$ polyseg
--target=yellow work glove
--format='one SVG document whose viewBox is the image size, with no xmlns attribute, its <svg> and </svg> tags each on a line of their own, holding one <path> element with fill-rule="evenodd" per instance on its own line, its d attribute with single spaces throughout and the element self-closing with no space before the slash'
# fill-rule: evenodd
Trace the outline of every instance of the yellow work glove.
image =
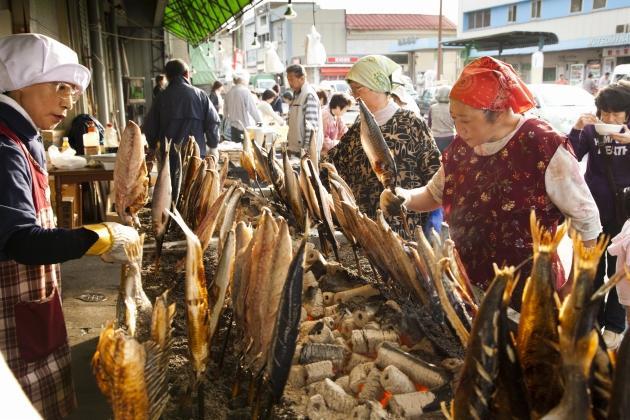
<svg viewBox="0 0 630 420">
<path fill-rule="evenodd" d="M 138 233 L 134 228 L 117 223 L 111 222 L 105 222 L 100 224 L 88 225 L 84 225 L 83 227 L 98 234 L 99 238 L 90 248 L 85 255 L 100 255 L 104 262 L 112 262 L 126 263 L 130 262 L 130 257 L 125 250 L 125 246 L 138 246 L 140 241 Z"/>
</svg>

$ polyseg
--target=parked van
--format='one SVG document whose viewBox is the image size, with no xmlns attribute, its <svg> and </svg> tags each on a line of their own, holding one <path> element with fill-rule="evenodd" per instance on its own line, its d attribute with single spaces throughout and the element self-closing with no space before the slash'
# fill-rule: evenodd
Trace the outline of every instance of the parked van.
<svg viewBox="0 0 630 420">
<path fill-rule="evenodd" d="M 630 80 L 630 64 L 620 64 L 622 65 L 617 65 L 614 69 L 611 81 L 616 82 L 622 79 Z"/>
</svg>

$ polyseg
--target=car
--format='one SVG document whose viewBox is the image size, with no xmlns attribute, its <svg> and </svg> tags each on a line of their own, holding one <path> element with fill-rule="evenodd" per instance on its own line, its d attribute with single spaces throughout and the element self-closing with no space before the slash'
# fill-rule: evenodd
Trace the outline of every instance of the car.
<svg viewBox="0 0 630 420">
<path fill-rule="evenodd" d="M 534 96 L 537 105 L 525 114 L 530 115 L 546 120 L 553 128 L 562 133 L 568 134 L 581 114 L 586 113 L 595 113 L 596 109 L 594 100 L 594 96 L 578 86 L 555 84 L 529 84 L 528 87 Z"/>
<path fill-rule="evenodd" d="M 338 92 L 350 94 L 350 88 L 348 84 L 345 80 L 325 80 L 321 81 L 319 85 L 322 89 L 330 91 L 332 93 L 340 93 Z"/>
<path fill-rule="evenodd" d="M 617 82 L 620 80 L 630 80 L 630 64 L 622 64 L 616 66 L 613 71 L 613 75 L 611 79 L 612 82 Z"/>
</svg>

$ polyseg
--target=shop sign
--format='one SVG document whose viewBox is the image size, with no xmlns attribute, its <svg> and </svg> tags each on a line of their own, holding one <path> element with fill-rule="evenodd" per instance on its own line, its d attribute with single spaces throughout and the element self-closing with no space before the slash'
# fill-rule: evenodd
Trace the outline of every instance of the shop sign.
<svg viewBox="0 0 630 420">
<path fill-rule="evenodd" d="M 604 48 L 602 51 L 602 57 L 610 57 L 629 56 L 630 54 L 630 45 L 623 45 L 625 46 L 614 47 Z"/>
<path fill-rule="evenodd" d="M 327 65 L 328 64 L 353 64 L 359 60 L 359 56 L 328 56 L 326 60 Z"/>
<path fill-rule="evenodd" d="M 597 37 L 590 40 L 588 47 L 591 48 L 611 46 L 617 45 L 622 46 L 630 43 L 630 33 L 619 33 L 621 34 L 608 35 Z"/>
<path fill-rule="evenodd" d="M 399 39 L 398 41 L 398 45 L 400 46 L 407 45 L 411 45 L 415 44 L 418 39 L 417 37 L 406 37 L 408 38 Z"/>
</svg>

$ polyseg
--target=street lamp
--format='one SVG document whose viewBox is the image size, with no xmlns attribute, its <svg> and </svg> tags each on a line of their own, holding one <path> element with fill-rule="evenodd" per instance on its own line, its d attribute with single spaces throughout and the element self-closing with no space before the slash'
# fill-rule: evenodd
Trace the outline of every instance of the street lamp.
<svg viewBox="0 0 630 420">
<path fill-rule="evenodd" d="M 292 4 L 292 0 L 288 0 L 288 6 L 285 12 L 284 13 L 284 18 L 288 20 L 291 20 L 297 17 L 297 14 L 293 8 Z"/>
</svg>

